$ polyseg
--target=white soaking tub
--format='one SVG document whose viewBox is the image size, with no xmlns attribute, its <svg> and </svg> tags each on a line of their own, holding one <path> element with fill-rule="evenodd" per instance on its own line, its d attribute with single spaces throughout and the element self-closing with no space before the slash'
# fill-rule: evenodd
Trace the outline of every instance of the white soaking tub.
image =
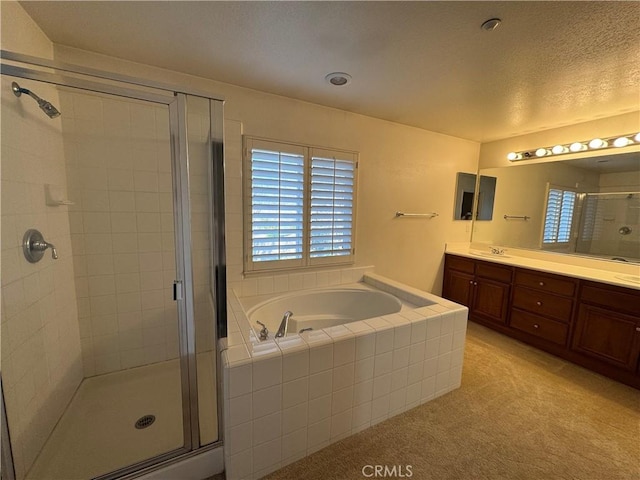
<svg viewBox="0 0 640 480">
<path fill-rule="evenodd" d="M 400 312 L 403 306 L 403 302 L 395 296 L 363 284 L 357 286 L 339 287 L 303 291 L 291 293 L 272 298 L 253 307 L 247 313 L 248 319 L 256 331 L 260 329 L 258 321 L 264 323 L 271 334 L 275 335 L 286 311 L 292 312 L 288 326 L 287 335 L 296 334 L 303 330 L 312 329 L 321 329 Z"/>
</svg>

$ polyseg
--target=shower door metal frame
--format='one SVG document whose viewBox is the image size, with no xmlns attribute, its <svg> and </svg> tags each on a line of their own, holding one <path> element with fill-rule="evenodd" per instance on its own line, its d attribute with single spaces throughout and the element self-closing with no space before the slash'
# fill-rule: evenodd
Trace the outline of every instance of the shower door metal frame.
<svg viewBox="0 0 640 480">
<path fill-rule="evenodd" d="M 211 122 L 217 133 L 209 137 L 222 140 L 222 99 L 159 83 L 147 81 L 87 68 L 66 64 L 1 50 L 0 74 L 44 82 L 56 85 L 166 105 L 169 111 L 172 160 L 173 194 L 176 249 L 176 282 L 182 282 L 184 293 L 182 300 L 176 300 L 180 333 L 180 351 L 184 446 L 177 449 L 97 477 L 95 480 L 130 479 L 166 466 L 202 452 L 222 445 L 222 419 L 221 415 L 222 395 L 219 378 L 216 387 L 218 410 L 218 440 L 200 447 L 196 363 L 194 303 L 191 246 L 189 184 L 188 145 L 186 115 L 186 94 L 205 98 L 217 106 L 210 111 Z M 222 180 L 216 185 L 212 177 L 210 184 L 213 198 L 222 198 L 219 203 L 212 201 L 217 210 L 212 210 L 212 258 L 220 263 L 213 276 L 212 294 L 219 292 L 219 285 L 225 285 L 224 232 L 224 193 L 213 191 L 214 186 L 224 186 Z M 91 77 L 158 90 L 160 93 L 93 81 L 73 76 L 62 75 L 5 63 L 4 60 L 51 68 Z M 215 310 L 214 327 L 216 334 L 226 330 L 226 289 L 220 297 L 214 295 Z M 217 173 L 224 172 L 222 155 L 215 155 L 215 149 L 222 153 L 222 148 L 213 148 L 210 161 L 218 159 L 223 169 L 213 166 Z M 9 434 L 8 426 L 2 424 L 3 441 Z M 221 237 L 217 250 L 213 250 L 217 237 Z M 217 339 L 214 351 L 219 365 Z M 215 224 L 215 218 L 221 211 L 220 223 Z M 9 455 L 10 469 L 13 470 L 12 459 Z"/>
</svg>

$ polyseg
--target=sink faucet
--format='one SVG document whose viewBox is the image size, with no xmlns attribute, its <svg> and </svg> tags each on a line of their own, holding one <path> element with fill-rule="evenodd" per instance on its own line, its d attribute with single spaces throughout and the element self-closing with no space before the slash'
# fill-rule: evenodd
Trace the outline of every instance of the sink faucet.
<svg viewBox="0 0 640 480">
<path fill-rule="evenodd" d="M 490 250 L 492 254 L 497 255 L 504 255 L 505 249 L 503 248 L 494 247 L 490 247 Z"/>
<path fill-rule="evenodd" d="M 286 311 L 285 313 L 275 336 L 276 338 L 280 338 L 285 336 L 288 328 L 288 323 L 290 318 L 293 314 L 294 313 L 290 311 Z"/>
</svg>

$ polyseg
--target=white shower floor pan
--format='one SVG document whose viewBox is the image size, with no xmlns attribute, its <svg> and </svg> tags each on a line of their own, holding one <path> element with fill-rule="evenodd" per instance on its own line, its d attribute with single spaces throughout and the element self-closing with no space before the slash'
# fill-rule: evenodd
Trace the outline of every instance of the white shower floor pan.
<svg viewBox="0 0 640 480">
<path fill-rule="evenodd" d="M 178 359 L 85 379 L 27 475 L 27 480 L 76 479 L 86 480 L 179 448 L 183 445 L 182 405 L 179 363 Z M 215 423 L 215 377 L 207 375 L 211 380 L 211 385 L 200 385 L 200 400 L 212 405 L 211 412 Z M 155 415 L 155 422 L 146 428 L 135 429 L 136 420 L 146 415 Z M 205 364 L 211 364 L 211 355 L 198 355 L 199 364 L 206 358 Z M 217 425 L 213 425 L 212 429 L 217 430 Z M 207 369 L 213 372 L 212 366 Z"/>
</svg>

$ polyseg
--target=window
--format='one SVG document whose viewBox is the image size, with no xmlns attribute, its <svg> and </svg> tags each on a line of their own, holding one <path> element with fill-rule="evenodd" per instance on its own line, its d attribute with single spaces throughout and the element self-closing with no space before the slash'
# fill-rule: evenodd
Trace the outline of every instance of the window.
<svg viewBox="0 0 640 480">
<path fill-rule="evenodd" d="M 549 185 L 548 190 L 543 234 L 542 241 L 543 247 L 552 247 L 556 245 L 566 245 L 571 241 L 572 235 L 573 214 L 576 201 L 576 192 L 565 187 L 561 187 Z"/>
<path fill-rule="evenodd" d="M 245 137 L 245 266 L 247 271 L 301 267 L 337 263 L 352 263 L 354 252 L 354 233 L 357 157 L 356 153 L 327 150 Z"/>
</svg>

